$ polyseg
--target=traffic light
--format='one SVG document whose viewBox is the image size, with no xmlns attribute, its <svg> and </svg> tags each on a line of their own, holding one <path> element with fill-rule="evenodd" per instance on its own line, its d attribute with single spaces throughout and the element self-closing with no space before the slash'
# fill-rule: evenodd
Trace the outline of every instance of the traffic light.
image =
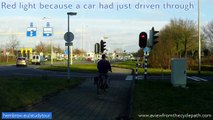
<svg viewBox="0 0 213 120">
<path fill-rule="evenodd" d="M 106 45 L 106 42 L 102 40 L 100 42 L 100 50 L 102 54 L 106 49 L 105 47 L 106 47 L 105 43 Z"/>
<path fill-rule="evenodd" d="M 159 31 L 155 31 L 153 26 L 151 30 L 150 29 L 150 33 L 149 36 L 150 34 L 149 41 L 149 47 L 152 47 L 157 43 L 159 42 L 157 40 L 159 36 L 158 35 Z"/>
<path fill-rule="evenodd" d="M 139 35 L 139 47 L 141 48 L 145 48 L 147 45 L 147 33 L 145 32 L 141 32 Z"/>
<path fill-rule="evenodd" d="M 100 44 L 98 43 L 96 43 L 94 47 L 95 54 L 98 54 L 100 51 Z"/>
</svg>

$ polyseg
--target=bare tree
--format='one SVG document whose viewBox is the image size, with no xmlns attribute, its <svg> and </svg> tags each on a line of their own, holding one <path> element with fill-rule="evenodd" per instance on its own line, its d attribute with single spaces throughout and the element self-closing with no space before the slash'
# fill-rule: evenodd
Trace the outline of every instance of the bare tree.
<svg viewBox="0 0 213 120">
<path fill-rule="evenodd" d="M 203 31 L 206 39 L 205 38 L 207 46 L 212 53 L 213 53 L 213 21 L 212 21 L 207 24 L 207 25 L 203 27 Z"/>
<path fill-rule="evenodd" d="M 12 53 L 10 54 L 14 54 L 14 50 L 18 49 L 18 48 L 20 44 L 20 43 L 15 35 L 11 35 L 9 38 L 7 43 L 6 44 L 6 48 L 10 50 L 11 50 Z"/>
<path fill-rule="evenodd" d="M 47 52 L 47 48 L 45 44 L 45 42 L 44 44 L 41 40 L 39 45 L 38 43 L 38 45 L 34 48 L 36 48 L 36 52 L 38 53 L 42 53 L 41 52 L 45 54 Z"/>
<path fill-rule="evenodd" d="M 203 26 L 203 30 L 205 34 L 212 43 L 213 41 L 213 21 L 209 22 L 204 28 Z"/>
<path fill-rule="evenodd" d="M 63 51 L 60 46 L 60 44 L 57 44 L 59 45 L 55 48 L 54 48 L 56 52 L 61 53 L 63 53 Z"/>
<path fill-rule="evenodd" d="M 197 50 L 197 45 L 198 47 L 197 40 L 197 32 L 196 25 L 192 20 L 172 19 L 169 24 L 167 24 L 164 28 L 160 30 L 159 35 L 159 40 L 158 44 L 156 44 L 151 52 L 150 57 L 150 61 L 154 67 L 158 67 L 169 68 L 170 66 L 170 62 L 171 58 L 176 57 L 187 57 L 187 53 Z"/>
<path fill-rule="evenodd" d="M 189 20 L 185 20 L 179 19 L 180 20 L 175 19 L 173 20 L 171 20 L 170 24 L 161 32 L 166 32 L 167 35 L 165 36 L 170 36 L 166 38 L 168 38 L 174 42 L 175 44 L 177 56 L 183 56 L 187 57 L 187 51 L 195 48 L 197 42 L 194 41 L 197 40 L 197 32 L 196 25 L 193 21 Z"/>
<path fill-rule="evenodd" d="M 83 55 L 85 52 L 79 49 L 74 49 L 73 52 L 74 55 L 83 56 Z"/>
</svg>

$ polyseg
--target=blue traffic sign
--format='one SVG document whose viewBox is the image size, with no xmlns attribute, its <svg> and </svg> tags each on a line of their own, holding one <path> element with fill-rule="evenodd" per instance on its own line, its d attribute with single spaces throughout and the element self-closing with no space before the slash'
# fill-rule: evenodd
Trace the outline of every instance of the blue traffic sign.
<svg viewBox="0 0 213 120">
<path fill-rule="evenodd" d="M 68 55 L 68 50 L 64 50 L 64 54 L 67 55 Z"/>
<path fill-rule="evenodd" d="M 53 34 L 53 28 L 51 27 L 44 27 L 43 30 L 43 36 L 46 37 L 51 37 Z"/>
<path fill-rule="evenodd" d="M 37 28 L 35 27 L 28 27 L 26 33 L 27 37 L 36 37 L 37 33 Z"/>
<path fill-rule="evenodd" d="M 144 50 L 144 54 L 145 56 L 149 56 L 150 50 L 150 48 L 149 47 L 145 47 Z"/>
</svg>

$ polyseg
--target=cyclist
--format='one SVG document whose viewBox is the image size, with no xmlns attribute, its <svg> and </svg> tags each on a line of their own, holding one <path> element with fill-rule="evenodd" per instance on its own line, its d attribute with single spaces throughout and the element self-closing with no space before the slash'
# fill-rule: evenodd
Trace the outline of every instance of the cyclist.
<svg viewBox="0 0 213 120">
<path fill-rule="evenodd" d="M 98 62 L 97 67 L 99 72 L 99 76 L 102 80 L 103 79 L 104 86 L 105 88 L 109 86 L 107 84 L 108 82 L 108 73 L 109 71 L 112 72 L 111 67 L 111 66 L 110 62 L 106 60 L 106 56 L 104 53 L 102 56 L 102 59 Z"/>
</svg>

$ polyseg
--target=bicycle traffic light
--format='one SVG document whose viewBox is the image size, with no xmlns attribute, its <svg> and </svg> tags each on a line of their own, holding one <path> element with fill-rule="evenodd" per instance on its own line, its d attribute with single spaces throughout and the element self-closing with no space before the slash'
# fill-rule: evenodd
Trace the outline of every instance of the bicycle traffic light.
<svg viewBox="0 0 213 120">
<path fill-rule="evenodd" d="M 102 54 L 106 49 L 105 47 L 106 47 L 105 43 L 106 45 L 106 42 L 102 40 L 100 42 L 100 50 Z"/>
<path fill-rule="evenodd" d="M 145 32 L 141 32 L 139 35 L 139 47 L 141 48 L 145 48 L 147 45 L 147 33 Z"/>
</svg>

